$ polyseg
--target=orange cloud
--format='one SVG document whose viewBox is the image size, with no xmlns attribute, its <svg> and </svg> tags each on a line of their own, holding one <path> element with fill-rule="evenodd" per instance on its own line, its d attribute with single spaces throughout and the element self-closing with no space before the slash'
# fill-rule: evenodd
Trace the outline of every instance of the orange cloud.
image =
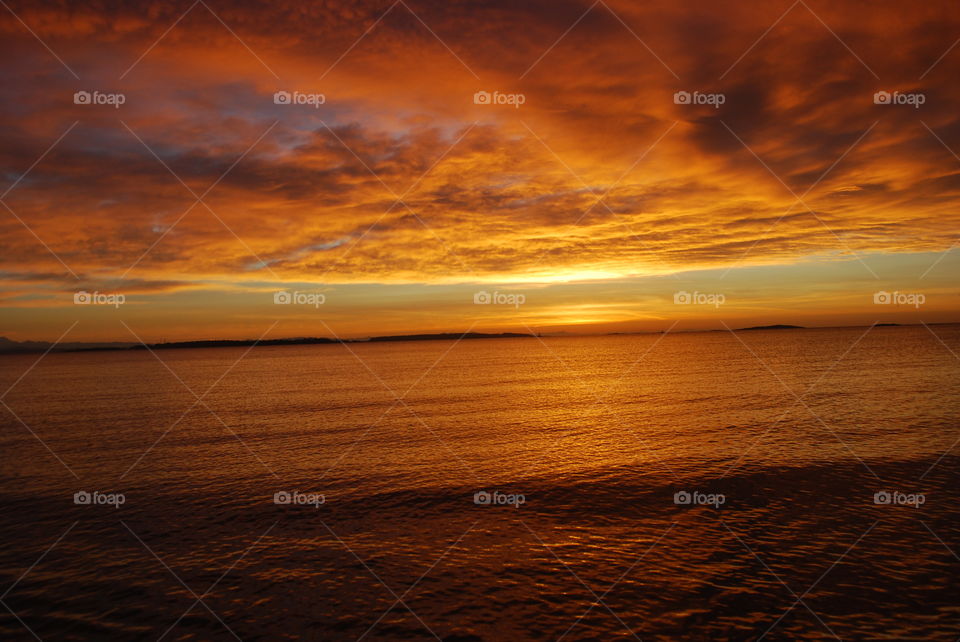
<svg viewBox="0 0 960 642">
<path fill-rule="evenodd" d="M 944 252 L 956 242 L 960 172 L 956 76 L 960 50 L 950 50 L 960 21 L 948 3 L 932 3 L 908 12 L 893 2 L 865 9 L 814 3 L 778 6 L 738 3 L 693 9 L 671 3 L 437 3 L 273 3 L 268 7 L 237 2 L 191 8 L 168 2 L 126 6 L 49 2 L 9 5 L 60 60 L 9 14 L 0 23 L 3 55 L 10 61 L 0 111 L 11 126 L 0 160 L 9 190 L 0 209 L 0 276 L 13 287 L 42 291 L 58 278 L 61 291 L 99 286 L 173 293 L 215 286 L 226 289 L 252 283 L 405 284 L 608 282 L 697 271 L 853 260 L 875 274 L 869 256 Z M 601 301 L 582 320 L 653 318 L 620 302 Z M 121 106 L 73 104 L 76 90 L 124 94 Z M 275 105 L 276 90 L 324 95 L 322 104 Z M 475 104 L 477 91 L 523 96 L 521 104 Z M 875 104 L 877 91 L 924 97 L 921 104 Z M 540 322 L 572 317 L 543 310 Z"/>
</svg>

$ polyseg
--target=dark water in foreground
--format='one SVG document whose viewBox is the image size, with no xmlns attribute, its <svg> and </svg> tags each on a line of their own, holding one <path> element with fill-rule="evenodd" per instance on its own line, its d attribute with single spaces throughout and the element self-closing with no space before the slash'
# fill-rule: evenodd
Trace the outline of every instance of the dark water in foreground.
<svg viewBox="0 0 960 642">
<path fill-rule="evenodd" d="M 328 640 L 333 639 L 553 640 L 666 639 L 957 639 L 960 635 L 960 446 L 960 359 L 960 325 L 922 327 L 572 338 L 278 347 L 166 351 L 157 360 L 148 353 L 53 354 L 43 359 L 3 399 L 0 441 L 2 639 Z M 0 358 L 0 389 L 11 387 L 37 358 L 33 355 Z M 481 490 L 524 496 L 521 506 L 475 504 Z M 323 505 L 275 504 L 275 492 L 324 495 Z M 123 505 L 73 503 L 78 491 L 123 495 Z M 719 506 L 674 503 L 683 490 Z M 876 504 L 875 492 L 915 504 Z"/>
</svg>

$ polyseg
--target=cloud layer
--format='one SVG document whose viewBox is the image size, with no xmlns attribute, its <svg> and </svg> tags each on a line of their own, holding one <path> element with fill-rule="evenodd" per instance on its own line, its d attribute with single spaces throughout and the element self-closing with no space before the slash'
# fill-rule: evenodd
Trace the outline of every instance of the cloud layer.
<svg viewBox="0 0 960 642">
<path fill-rule="evenodd" d="M 209 287 L 209 283 L 298 282 L 329 284 L 549 283 L 559 281 L 610 281 L 699 270 L 854 260 L 869 264 L 866 256 L 943 252 L 954 244 L 960 224 L 960 120 L 957 116 L 960 16 L 947 1 L 909 8 L 892 1 L 855 5 L 732 2 L 692 7 L 670 2 L 532 2 L 505 2 L 145 3 L 14 3 L 0 21 L 4 66 L 0 105 L 6 141 L 0 152 L 5 208 L 0 208 L 0 274 L 20 294 L 59 281 L 64 290 L 96 284 L 174 292 Z M 123 105 L 73 103 L 76 91 L 124 94 Z M 324 104 L 275 104 L 276 91 L 323 94 Z M 523 96 L 523 105 L 474 103 L 477 91 Z M 686 92 L 702 104 L 677 104 L 676 92 Z M 881 90 L 902 104 L 875 104 Z"/>
</svg>

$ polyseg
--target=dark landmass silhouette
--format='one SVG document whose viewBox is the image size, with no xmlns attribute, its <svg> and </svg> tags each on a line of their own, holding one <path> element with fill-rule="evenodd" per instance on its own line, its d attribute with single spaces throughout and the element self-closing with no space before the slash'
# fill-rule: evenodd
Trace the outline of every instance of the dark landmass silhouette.
<svg viewBox="0 0 960 642">
<path fill-rule="evenodd" d="M 803 329 L 806 329 L 802 326 L 782 324 L 773 324 L 775 325 L 756 326 L 738 329 L 735 331 L 771 330 Z"/>
<path fill-rule="evenodd" d="M 278 339 L 210 340 L 202 340 L 154 343 L 150 344 L 113 342 L 109 343 L 64 343 L 56 344 L 34 341 L 17 342 L 0 336 L 0 353 L 31 353 L 51 351 L 60 352 L 81 352 L 132 350 L 155 350 L 228 347 L 300 345 L 408 341 L 514 338 L 534 338 L 538 335 L 521 333 L 503 333 L 495 334 L 468 332 L 466 333 L 445 333 L 381 336 L 359 339 L 333 339 L 322 337 L 309 337 Z"/>
<path fill-rule="evenodd" d="M 652 331 L 620 332 L 607 333 L 603 335 L 573 334 L 565 332 L 551 333 L 479 333 L 475 332 L 459 333 L 454 332 L 423 334 L 378 336 L 352 339 L 334 339 L 322 337 L 306 337 L 277 339 L 199 340 L 145 344 L 129 342 L 64 342 L 54 344 L 42 341 L 16 341 L 0 336 L 0 354 L 16 354 L 54 352 L 92 352 L 97 351 L 152 350 L 259 346 L 309 345 L 318 344 L 400 342 L 442 340 L 552 337 L 557 338 L 574 338 L 580 336 L 619 336 L 665 334 L 665 329 Z M 746 331 L 805 329 L 820 330 L 829 328 L 808 328 L 803 326 L 783 324 L 737 328 L 733 332 Z M 709 330 L 675 330 L 671 334 L 684 334 L 700 332 L 727 332 L 726 328 Z M 875 323 L 874 327 L 905 327 L 919 324 Z M 926 325 L 953 325 L 957 322 L 939 322 Z M 835 326 L 840 327 L 869 327 L 865 326 Z"/>
<path fill-rule="evenodd" d="M 448 333 L 403 335 L 385 336 L 371 337 L 368 342 L 405 341 L 443 340 L 470 339 L 513 338 L 533 338 L 537 335 L 522 333 L 502 333 L 496 334 L 474 333 L 471 332 L 462 334 L 458 333 Z"/>
<path fill-rule="evenodd" d="M 255 345 L 297 345 L 320 344 L 339 343 L 339 341 L 320 337 L 314 338 L 304 338 L 249 340 L 204 340 L 177 342 L 168 342 L 153 344 L 134 344 L 125 349 L 143 350 L 148 349 L 175 349 L 221 347 L 241 347 Z M 111 348 L 99 348 L 108 350 Z"/>
<path fill-rule="evenodd" d="M 105 349 L 125 349 L 135 345 L 129 342 L 63 342 L 55 344 L 43 341 L 24 341 L 20 342 L 11 340 L 6 337 L 0 337 L 0 354 L 7 353 L 27 353 L 44 352 L 48 350 L 62 352 L 76 350 Z"/>
<path fill-rule="evenodd" d="M 639 335 L 658 334 L 662 334 L 666 331 L 662 330 L 656 330 L 652 331 L 636 331 L 630 332 L 624 331 L 607 333 L 603 336 L 628 336 Z"/>
</svg>

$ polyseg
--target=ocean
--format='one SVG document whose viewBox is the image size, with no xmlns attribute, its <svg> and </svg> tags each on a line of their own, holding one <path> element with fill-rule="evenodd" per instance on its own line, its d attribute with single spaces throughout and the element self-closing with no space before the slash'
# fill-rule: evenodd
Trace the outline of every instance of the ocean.
<svg viewBox="0 0 960 642">
<path fill-rule="evenodd" d="M 60 353 L 0 356 L 1 479 L 0 634 L 4 640 L 352 640 L 869 639 L 956 640 L 960 634 L 960 508 L 957 484 L 960 425 L 960 325 L 917 326 L 221 348 Z"/>
</svg>

